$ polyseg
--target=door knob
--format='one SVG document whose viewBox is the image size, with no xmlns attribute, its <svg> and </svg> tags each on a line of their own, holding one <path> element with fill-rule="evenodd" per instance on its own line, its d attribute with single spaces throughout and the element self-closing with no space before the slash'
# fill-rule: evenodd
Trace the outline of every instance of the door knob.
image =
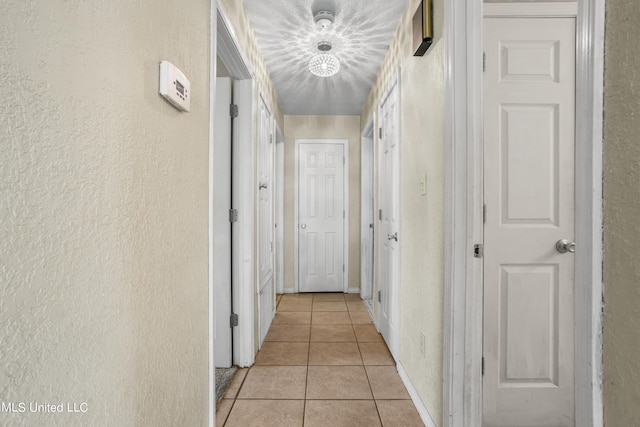
<svg viewBox="0 0 640 427">
<path fill-rule="evenodd" d="M 398 239 L 398 234 L 396 231 L 393 235 L 389 234 L 388 235 L 388 240 L 395 240 L 397 243 Z"/>
<path fill-rule="evenodd" d="M 566 239 L 561 239 L 556 242 L 556 248 L 558 252 L 563 253 L 575 253 L 575 249 L 576 247 L 575 242 L 570 242 Z"/>
<path fill-rule="evenodd" d="M 302 229 L 306 229 L 306 224 L 301 224 L 300 227 Z"/>
</svg>

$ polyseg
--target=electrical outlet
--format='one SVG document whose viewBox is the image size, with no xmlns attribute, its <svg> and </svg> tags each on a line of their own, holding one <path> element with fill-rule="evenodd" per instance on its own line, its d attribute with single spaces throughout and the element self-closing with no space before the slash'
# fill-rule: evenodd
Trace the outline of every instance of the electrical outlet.
<svg viewBox="0 0 640 427">
<path fill-rule="evenodd" d="M 425 357 L 426 347 L 426 339 L 423 333 L 421 331 L 419 339 L 419 349 L 420 353 L 423 358 Z"/>
</svg>

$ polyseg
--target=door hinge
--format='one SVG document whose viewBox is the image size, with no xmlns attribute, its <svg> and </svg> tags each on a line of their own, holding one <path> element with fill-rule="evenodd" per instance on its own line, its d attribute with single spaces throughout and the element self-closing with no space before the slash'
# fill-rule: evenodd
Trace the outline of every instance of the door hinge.
<svg viewBox="0 0 640 427">
<path fill-rule="evenodd" d="M 342 269 L 344 274 L 345 270 L 345 266 L 344 263 L 342 267 L 344 267 Z"/>
<path fill-rule="evenodd" d="M 238 314 L 232 313 L 230 317 L 230 327 L 237 327 L 239 324 L 239 318 Z"/>
<path fill-rule="evenodd" d="M 379 290 L 378 293 L 378 302 L 381 303 L 381 290 Z"/>
<path fill-rule="evenodd" d="M 483 206 L 483 224 L 486 224 L 487 209 L 487 205 L 485 203 Z"/>
<path fill-rule="evenodd" d="M 481 366 L 481 373 L 483 377 L 485 374 L 485 359 L 486 358 L 482 357 Z"/>
<path fill-rule="evenodd" d="M 346 158 L 347 157 L 343 156 L 343 165 L 346 165 Z"/>
<path fill-rule="evenodd" d="M 481 244 L 475 244 L 474 247 L 474 257 L 477 258 L 483 258 L 483 245 Z"/>
<path fill-rule="evenodd" d="M 343 211 L 343 219 L 347 218 L 346 217 L 346 214 L 344 210 Z"/>
<path fill-rule="evenodd" d="M 237 118 L 239 113 L 239 110 L 238 105 L 234 104 L 230 104 L 230 114 L 231 118 Z"/>
<path fill-rule="evenodd" d="M 379 131 L 379 139 L 382 139 L 382 129 L 380 126 Z"/>
<path fill-rule="evenodd" d="M 381 208 L 380 210 L 379 208 L 379 220 L 381 221 L 383 217 L 382 212 Z"/>
<path fill-rule="evenodd" d="M 237 209 L 230 209 L 229 212 L 229 221 L 233 223 L 238 221 L 238 213 Z"/>
<path fill-rule="evenodd" d="M 483 72 L 487 71 L 486 70 L 486 54 L 487 53 L 483 52 L 483 57 L 482 62 Z"/>
</svg>

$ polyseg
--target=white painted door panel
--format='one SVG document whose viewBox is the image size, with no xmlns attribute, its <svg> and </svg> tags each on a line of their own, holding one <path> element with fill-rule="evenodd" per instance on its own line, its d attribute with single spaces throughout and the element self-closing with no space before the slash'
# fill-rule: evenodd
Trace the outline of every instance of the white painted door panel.
<svg viewBox="0 0 640 427">
<path fill-rule="evenodd" d="M 486 58 L 484 81 L 484 186 L 486 210 L 484 261 L 484 340 L 483 417 L 485 426 L 574 426 L 574 258 L 572 253 L 560 254 L 554 246 L 559 239 L 574 240 L 575 58 L 575 20 L 568 18 L 496 18 L 485 19 L 484 42 Z"/>
<path fill-rule="evenodd" d="M 344 288 L 344 215 L 345 210 L 344 197 L 344 145 L 333 143 L 299 143 L 298 198 L 298 238 L 299 288 L 300 292 L 342 292 Z"/>
<path fill-rule="evenodd" d="M 231 308 L 231 226 L 229 222 L 229 211 L 231 204 L 231 120 L 229 112 L 229 107 L 231 103 L 231 78 L 217 78 L 216 85 L 213 169 L 213 186 L 212 190 L 213 206 L 213 276 L 215 315 L 214 359 L 216 367 L 230 367 L 232 363 L 232 330 L 230 324 Z"/>
<path fill-rule="evenodd" d="M 400 254 L 399 240 L 400 236 L 400 179 L 399 169 L 400 165 L 399 138 L 399 108 L 398 85 L 395 83 L 380 108 L 381 135 L 379 144 L 380 148 L 380 173 L 379 177 L 380 195 L 380 209 L 381 213 L 379 239 L 380 254 L 379 261 L 379 328 L 394 358 L 398 361 L 399 322 L 398 303 L 399 294 Z"/>
<path fill-rule="evenodd" d="M 262 97 L 259 104 L 258 143 L 258 219 L 257 234 L 258 252 L 257 256 L 258 260 L 259 325 L 260 335 L 259 344 L 262 345 L 270 326 L 275 313 L 275 290 L 273 276 L 274 255 L 273 250 L 273 166 L 272 119 L 271 114 Z"/>
</svg>

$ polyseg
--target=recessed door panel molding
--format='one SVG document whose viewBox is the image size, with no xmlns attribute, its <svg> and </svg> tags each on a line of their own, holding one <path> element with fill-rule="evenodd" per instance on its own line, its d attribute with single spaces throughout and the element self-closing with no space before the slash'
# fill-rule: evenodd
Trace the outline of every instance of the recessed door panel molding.
<svg viewBox="0 0 640 427">
<path fill-rule="evenodd" d="M 558 265 L 502 265 L 500 277 L 500 316 L 507 320 L 502 323 L 500 334 L 500 387 L 556 387 L 558 383 L 558 300 L 559 294 Z"/>
<path fill-rule="evenodd" d="M 345 171 L 346 140 L 296 140 L 297 151 L 296 206 L 296 257 L 297 284 L 299 292 L 344 292 L 346 288 L 346 208 Z"/>
<path fill-rule="evenodd" d="M 503 41 L 500 43 L 501 63 L 501 76 L 502 82 L 516 81 L 525 82 L 543 81 L 554 82 L 558 82 L 559 74 L 559 40 L 521 40 L 519 41 Z"/>
<path fill-rule="evenodd" d="M 509 427 L 517 425 L 558 427 L 575 425 L 574 353 L 574 254 L 569 251 L 575 236 L 575 18 L 484 18 L 484 46 L 486 65 L 484 76 L 484 202 L 486 209 L 484 229 L 483 370 L 483 425 Z M 564 253 L 556 247 L 556 241 L 567 239 Z"/>
<path fill-rule="evenodd" d="M 501 222 L 503 226 L 558 226 L 559 184 L 559 129 L 558 125 L 559 115 L 559 104 L 504 104 L 499 107 L 501 111 L 500 124 L 501 131 L 499 136 L 500 150 L 500 181 L 502 196 L 500 202 Z"/>
</svg>

